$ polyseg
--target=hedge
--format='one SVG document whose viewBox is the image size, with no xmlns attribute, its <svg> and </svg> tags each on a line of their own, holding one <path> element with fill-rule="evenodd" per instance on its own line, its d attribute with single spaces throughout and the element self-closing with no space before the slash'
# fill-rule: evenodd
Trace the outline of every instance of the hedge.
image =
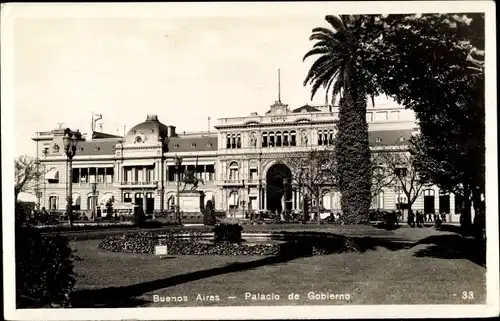
<svg viewBox="0 0 500 321">
<path fill-rule="evenodd" d="M 49 235 L 42 235 L 40 231 L 29 227 L 17 227 L 15 236 L 16 258 L 16 304 L 18 308 L 30 308 L 60 306 L 64 307 L 69 305 L 69 296 L 73 289 L 75 282 L 73 268 L 73 259 L 80 259 L 75 256 L 68 244 L 68 239 L 57 234 Z"/>
</svg>

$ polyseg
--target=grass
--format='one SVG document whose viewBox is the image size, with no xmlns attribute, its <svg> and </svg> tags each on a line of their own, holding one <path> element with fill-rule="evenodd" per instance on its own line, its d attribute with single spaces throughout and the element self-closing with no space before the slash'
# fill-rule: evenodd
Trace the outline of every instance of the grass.
<svg viewBox="0 0 500 321">
<path fill-rule="evenodd" d="M 433 228 L 402 228 L 392 231 L 384 231 L 366 227 L 337 227 L 331 228 L 332 232 L 359 235 L 353 231 L 373 232 L 373 245 L 366 248 L 363 253 L 353 252 L 320 256 L 287 258 L 252 256 L 169 256 L 161 258 L 148 254 L 131 254 L 102 252 L 97 249 L 98 240 L 72 241 L 72 246 L 83 260 L 75 262 L 75 271 L 77 275 L 77 290 L 75 294 L 75 307 L 128 307 L 145 306 L 156 307 L 242 305 L 362 304 L 442 304 L 485 303 L 485 269 L 476 258 L 468 240 L 454 233 L 438 231 Z M 310 292 L 348 294 L 351 300 L 310 300 L 306 295 Z M 256 293 L 274 293 L 280 295 L 280 301 L 257 301 L 245 300 L 245 292 Z M 165 297 L 188 296 L 188 302 L 153 302 L 154 295 Z M 198 294 L 219 296 L 219 302 L 195 301 Z M 462 300 L 461 291 L 474 291 L 474 300 Z M 290 293 L 300 294 L 299 300 L 287 300 Z M 283 226 L 279 225 L 275 229 L 282 230 Z"/>
</svg>

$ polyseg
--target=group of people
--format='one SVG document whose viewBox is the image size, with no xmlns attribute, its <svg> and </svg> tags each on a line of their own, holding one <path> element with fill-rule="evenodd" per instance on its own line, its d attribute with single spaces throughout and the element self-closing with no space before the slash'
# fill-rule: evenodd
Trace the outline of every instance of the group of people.
<svg viewBox="0 0 500 321">
<path fill-rule="evenodd" d="M 416 224 L 418 228 L 422 226 L 426 223 L 430 223 L 441 224 L 442 222 L 446 222 L 446 219 L 447 213 L 439 213 L 441 214 L 433 213 L 426 213 L 426 214 L 421 211 L 416 211 L 416 214 L 411 211 L 408 215 L 408 225 L 412 226 L 413 228 Z"/>
</svg>

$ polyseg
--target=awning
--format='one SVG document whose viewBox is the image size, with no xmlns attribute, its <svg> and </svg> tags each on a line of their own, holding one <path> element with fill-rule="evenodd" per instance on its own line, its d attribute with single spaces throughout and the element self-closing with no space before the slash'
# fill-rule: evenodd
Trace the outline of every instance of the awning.
<svg viewBox="0 0 500 321">
<path fill-rule="evenodd" d="M 197 164 L 200 166 L 207 165 L 215 165 L 216 160 L 210 160 L 212 161 L 206 160 L 198 160 L 198 162 L 195 160 L 182 160 L 181 166 L 182 165 L 193 165 L 193 166 Z M 175 165 L 175 163 L 174 161 L 171 161 L 167 162 L 167 165 Z"/>
<path fill-rule="evenodd" d="M 95 164 L 97 163 L 89 164 L 77 164 L 73 163 L 72 166 L 74 168 L 114 168 L 115 165 L 113 164 Z"/>
<path fill-rule="evenodd" d="M 49 180 L 59 180 L 59 171 L 55 170 L 50 170 L 52 171 L 47 172 L 45 176 L 46 179 Z"/>
<path fill-rule="evenodd" d="M 135 205 L 133 203 L 115 202 L 113 205 L 113 209 L 120 210 L 133 210 Z"/>
<path fill-rule="evenodd" d="M 154 163 L 156 163 L 152 160 L 126 160 L 128 161 L 124 161 L 121 166 L 123 167 L 140 166 L 154 166 Z"/>
</svg>

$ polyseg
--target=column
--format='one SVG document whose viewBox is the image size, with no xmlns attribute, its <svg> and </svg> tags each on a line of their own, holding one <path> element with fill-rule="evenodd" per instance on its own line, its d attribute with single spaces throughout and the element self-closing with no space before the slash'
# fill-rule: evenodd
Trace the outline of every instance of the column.
<svg viewBox="0 0 500 321">
<path fill-rule="evenodd" d="M 79 173 L 78 178 L 78 183 L 80 187 L 81 183 L 81 168 L 78 169 L 78 175 Z"/>
<path fill-rule="evenodd" d="M 295 197 L 296 197 L 295 195 L 296 191 L 294 190 L 292 190 L 292 210 L 295 210 Z"/>
<path fill-rule="evenodd" d="M 262 191 L 261 186 L 258 186 L 257 200 L 257 204 L 258 210 L 261 210 L 262 209 L 261 202 L 261 195 Z"/>
<path fill-rule="evenodd" d="M 440 192 L 438 188 L 436 187 L 433 188 L 434 192 L 434 197 L 435 213 L 439 213 L 440 208 L 439 207 L 439 202 Z"/>
<path fill-rule="evenodd" d="M 263 206 L 264 210 L 267 210 L 267 187 L 265 184 L 263 190 L 264 198 L 264 202 Z"/>
</svg>

